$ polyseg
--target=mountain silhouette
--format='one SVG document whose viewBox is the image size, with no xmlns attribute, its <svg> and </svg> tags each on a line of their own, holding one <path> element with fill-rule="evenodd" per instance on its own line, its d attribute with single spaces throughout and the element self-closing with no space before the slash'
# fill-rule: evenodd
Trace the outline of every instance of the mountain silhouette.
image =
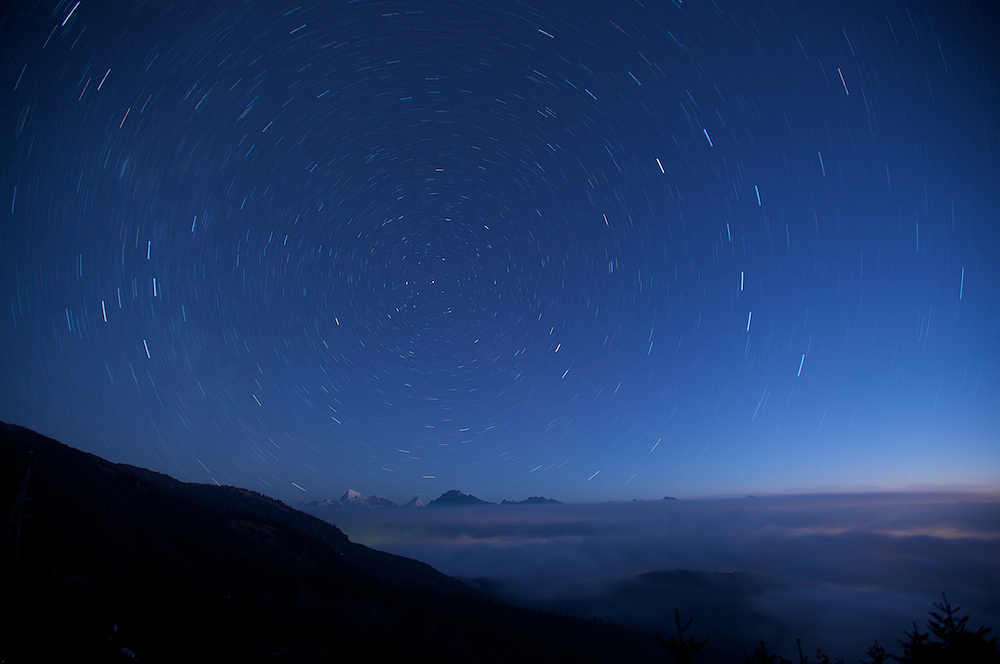
<svg viewBox="0 0 1000 664">
<path fill-rule="evenodd" d="M 523 505 L 546 504 L 563 504 L 561 501 L 553 499 L 546 498 L 543 496 L 532 496 L 522 501 L 502 500 L 501 505 Z"/>
<path fill-rule="evenodd" d="M 431 501 L 427 504 L 427 507 L 461 506 L 478 505 L 493 505 L 496 503 L 491 503 L 480 499 L 472 495 L 454 489 L 446 492 L 438 498 Z"/>
<path fill-rule="evenodd" d="M 7 517 L 0 544 L 4 606 L 9 617 L 0 622 L 0 660 L 9 661 L 240 661 L 325 662 L 360 655 L 379 661 L 412 659 L 416 652 L 432 653 L 435 661 L 499 662 L 517 660 L 576 661 L 653 660 L 652 639 L 621 627 L 508 606 L 422 563 L 355 544 L 338 528 L 253 491 L 232 487 L 184 483 L 157 472 L 107 461 L 23 428 L 0 423 L 0 504 Z M 502 634 L 517 634 L 518 638 L 497 638 Z"/>
<path fill-rule="evenodd" d="M 391 500 L 375 495 L 366 497 L 353 489 L 348 489 L 345 493 L 339 500 L 325 499 L 319 501 L 301 502 L 296 505 L 300 508 L 309 509 L 351 508 L 354 509 L 377 508 L 393 508 L 399 506 Z"/>
<path fill-rule="evenodd" d="M 402 506 L 405 508 L 422 508 L 426 506 L 426 503 L 419 497 L 414 497 L 408 501 Z"/>
</svg>

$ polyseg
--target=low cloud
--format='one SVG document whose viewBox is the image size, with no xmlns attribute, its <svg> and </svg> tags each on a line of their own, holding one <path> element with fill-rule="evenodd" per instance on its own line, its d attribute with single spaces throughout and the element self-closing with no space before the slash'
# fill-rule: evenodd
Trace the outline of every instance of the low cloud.
<svg viewBox="0 0 1000 664">
<path fill-rule="evenodd" d="M 750 646 L 760 638 L 787 651 L 799 636 L 810 651 L 817 646 L 848 661 L 858 658 L 874 639 L 892 648 L 914 620 L 921 625 L 942 591 L 971 615 L 970 625 L 1000 626 L 1000 502 L 995 499 L 946 494 L 868 494 L 713 500 L 363 511 L 325 514 L 356 542 L 423 561 L 452 576 L 491 579 L 493 588 L 516 601 L 660 629 L 669 628 L 674 607 L 695 618 L 696 630 L 710 637 L 717 648 Z"/>
</svg>

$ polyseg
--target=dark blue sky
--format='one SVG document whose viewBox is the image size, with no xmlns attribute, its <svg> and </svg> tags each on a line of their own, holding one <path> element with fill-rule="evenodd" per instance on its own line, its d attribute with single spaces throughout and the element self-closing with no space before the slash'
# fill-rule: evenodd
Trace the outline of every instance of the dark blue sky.
<svg viewBox="0 0 1000 664">
<path fill-rule="evenodd" d="M 338 496 L 347 486 L 399 500 L 459 488 L 493 500 L 543 493 L 568 500 L 828 489 L 996 486 L 1000 470 L 1000 116 L 995 18 L 985 3 L 807 2 L 277 2 L 120 3 L 75 1 L 7 5 L 0 26 L 0 193 L 0 295 L 0 419 L 22 424 L 95 453 L 195 481 L 237 484 L 292 501 Z"/>
</svg>

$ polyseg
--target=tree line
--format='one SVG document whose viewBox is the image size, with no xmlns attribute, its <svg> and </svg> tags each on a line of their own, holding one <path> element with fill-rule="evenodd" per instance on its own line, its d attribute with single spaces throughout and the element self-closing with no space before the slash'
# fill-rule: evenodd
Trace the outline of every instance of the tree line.
<svg viewBox="0 0 1000 664">
<path fill-rule="evenodd" d="M 973 630 L 968 627 L 969 615 L 960 616 L 961 607 L 953 607 L 942 592 L 942 601 L 933 603 L 934 610 L 930 611 L 925 630 L 921 630 L 914 621 L 912 630 L 904 631 L 904 638 L 897 640 L 901 650 L 899 654 L 892 653 L 876 641 L 866 651 L 859 664 L 888 664 L 893 661 L 902 664 L 999 664 L 1000 660 L 996 637 L 987 638 L 990 628 L 982 627 Z M 708 639 L 699 639 L 690 634 L 692 618 L 682 623 L 679 611 L 675 610 L 675 631 L 666 637 L 658 633 L 657 638 L 676 664 L 696 664 L 702 649 L 708 644 Z M 750 653 L 744 649 L 740 664 L 844 664 L 842 659 L 833 660 L 819 648 L 813 657 L 803 653 L 801 640 L 797 640 L 798 660 L 789 659 L 768 651 L 765 643 L 761 640 Z"/>
</svg>

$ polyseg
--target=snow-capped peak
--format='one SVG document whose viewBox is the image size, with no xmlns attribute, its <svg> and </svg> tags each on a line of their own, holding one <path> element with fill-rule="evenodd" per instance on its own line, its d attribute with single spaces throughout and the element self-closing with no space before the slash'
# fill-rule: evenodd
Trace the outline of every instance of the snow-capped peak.
<svg viewBox="0 0 1000 664">
<path fill-rule="evenodd" d="M 357 505 L 361 506 L 366 504 L 365 496 L 352 489 L 348 489 L 346 493 L 341 497 L 340 502 L 346 505 Z"/>
</svg>

